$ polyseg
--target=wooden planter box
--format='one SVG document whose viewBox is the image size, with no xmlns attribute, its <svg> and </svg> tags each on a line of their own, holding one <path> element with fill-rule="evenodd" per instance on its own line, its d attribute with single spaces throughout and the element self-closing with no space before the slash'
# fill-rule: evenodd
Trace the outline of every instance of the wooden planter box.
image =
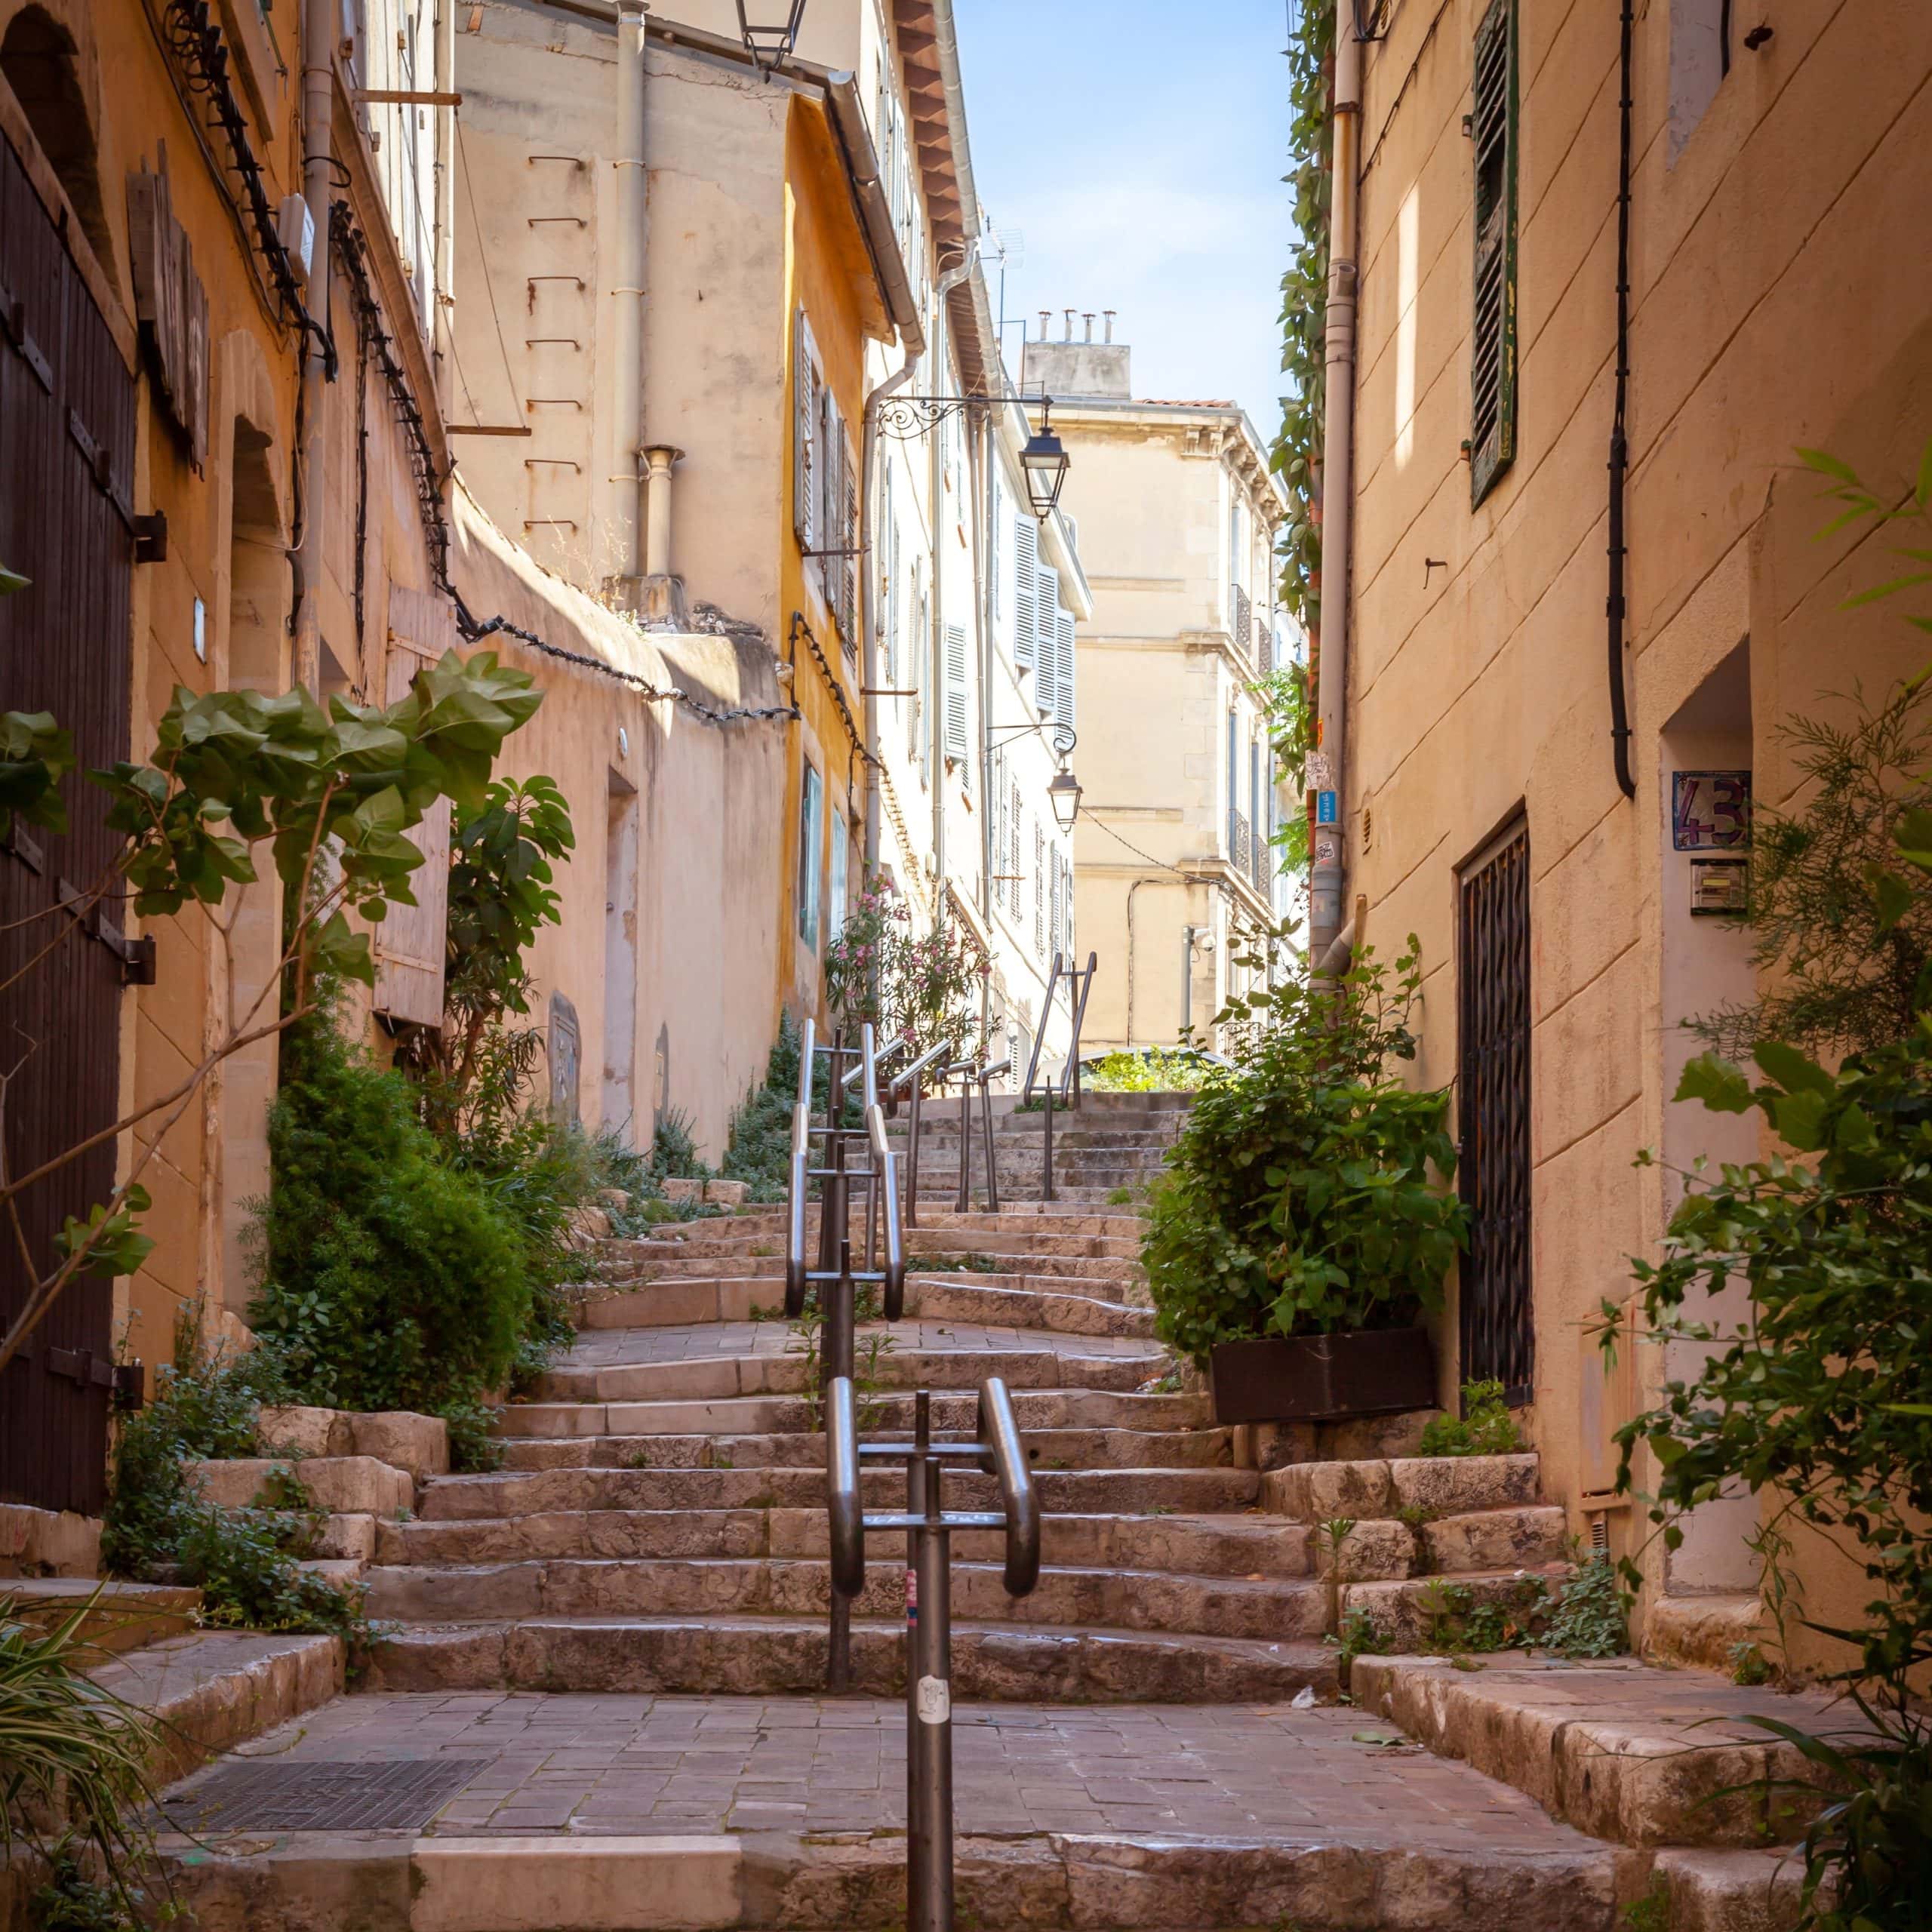
<svg viewBox="0 0 1932 1932">
<path fill-rule="evenodd" d="M 1215 1418 L 1219 1424 L 1331 1420 L 1431 1407 L 1436 1401 L 1435 1370 L 1429 1337 L 1420 1328 L 1398 1328 L 1291 1338 L 1275 1337 L 1222 1343 L 1211 1349 L 1210 1367 Z"/>
</svg>

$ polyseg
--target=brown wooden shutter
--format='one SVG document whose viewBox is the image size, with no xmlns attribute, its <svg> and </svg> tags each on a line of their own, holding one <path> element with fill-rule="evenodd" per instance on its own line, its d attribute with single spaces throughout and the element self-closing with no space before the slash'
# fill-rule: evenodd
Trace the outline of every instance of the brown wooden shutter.
<svg viewBox="0 0 1932 1932">
<path fill-rule="evenodd" d="M 416 907 L 394 906 L 373 931 L 376 971 L 375 1009 L 392 1019 L 439 1026 L 443 1019 L 451 807 L 445 798 L 435 802 L 420 825 L 407 835 L 424 854 L 424 863 L 411 876 Z M 392 704 L 405 697 L 420 667 L 437 662 L 456 642 L 454 607 L 444 596 L 391 588 L 384 701 Z"/>
<path fill-rule="evenodd" d="M 1516 434 L 1516 195 L 1518 107 L 1515 0 L 1493 0 L 1474 37 L 1473 115 L 1475 249 L 1470 457 L 1472 503 L 1479 503 L 1514 458 Z"/>
</svg>

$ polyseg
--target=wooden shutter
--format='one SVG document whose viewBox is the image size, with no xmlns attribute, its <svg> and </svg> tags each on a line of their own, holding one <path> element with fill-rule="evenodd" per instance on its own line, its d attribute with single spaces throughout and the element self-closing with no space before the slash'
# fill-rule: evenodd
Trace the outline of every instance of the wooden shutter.
<svg viewBox="0 0 1932 1932">
<path fill-rule="evenodd" d="M 943 740 L 946 756 L 958 762 L 963 783 L 971 789 L 967 633 L 963 626 L 950 623 L 945 627 L 944 645 Z"/>
<path fill-rule="evenodd" d="M 1032 669 L 1036 665 L 1037 609 L 1037 531 L 1030 517 L 1016 517 L 1014 521 L 1014 584 L 1013 661 L 1017 669 Z"/>
<path fill-rule="evenodd" d="M 857 614 L 860 560 L 857 555 L 859 513 L 859 469 L 848 434 L 841 423 L 837 433 L 841 488 L 838 543 L 847 553 L 835 561 L 839 591 L 839 620 L 848 655 L 857 653 L 859 639 Z"/>
<path fill-rule="evenodd" d="M 803 309 L 796 316 L 794 344 L 793 509 L 795 534 L 801 548 L 814 548 L 817 486 L 815 447 L 818 429 L 820 405 L 815 352 L 811 331 Z"/>
<path fill-rule="evenodd" d="M 411 875 L 410 886 L 418 903 L 414 907 L 392 906 L 386 918 L 372 929 L 376 971 L 375 1010 L 393 1019 L 438 1026 L 443 1021 L 451 820 L 450 801 L 438 799 L 419 826 L 406 834 L 424 854 L 424 863 Z M 456 643 L 454 606 L 444 596 L 392 588 L 389 597 L 389 638 L 385 688 L 385 703 L 394 703 L 405 696 L 419 669 L 436 662 Z"/>
<path fill-rule="evenodd" d="M 1475 248 L 1470 458 L 1472 504 L 1479 503 L 1514 458 L 1516 429 L 1516 198 L 1518 90 L 1514 0 L 1493 0 L 1475 36 L 1472 130 L 1474 154 Z"/>
</svg>

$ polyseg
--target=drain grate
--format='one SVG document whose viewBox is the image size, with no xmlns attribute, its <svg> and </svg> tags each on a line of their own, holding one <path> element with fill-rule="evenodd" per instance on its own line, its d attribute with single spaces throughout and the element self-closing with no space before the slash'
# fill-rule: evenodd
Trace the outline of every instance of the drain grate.
<svg viewBox="0 0 1932 1932">
<path fill-rule="evenodd" d="M 168 1815 L 176 1827 L 190 1831 L 320 1831 L 370 1829 L 420 1829 L 491 1760 L 439 1757 L 371 1762 L 232 1760 L 168 1802 Z"/>
</svg>

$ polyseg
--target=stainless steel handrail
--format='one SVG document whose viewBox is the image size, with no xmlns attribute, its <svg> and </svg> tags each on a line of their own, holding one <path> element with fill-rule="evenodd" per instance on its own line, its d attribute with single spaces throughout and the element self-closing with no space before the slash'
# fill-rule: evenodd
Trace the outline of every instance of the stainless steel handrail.
<svg viewBox="0 0 1932 1932">
<path fill-rule="evenodd" d="M 838 1601 L 848 1605 L 865 1585 L 864 1539 L 867 1531 L 903 1532 L 907 1540 L 907 1927 L 919 1932 L 951 1932 L 954 1900 L 950 1641 L 950 1538 L 953 1531 L 1001 1527 L 1005 1531 L 1004 1585 L 1014 1596 L 1026 1595 L 1037 1583 L 1041 1560 L 1041 1520 L 1009 1394 L 997 1377 L 980 1385 L 976 1441 L 968 1444 L 933 1441 L 930 1392 L 916 1394 L 913 1441 L 862 1444 L 857 1438 L 856 1392 L 849 1377 L 835 1380 L 827 1392 L 827 1467 L 832 1579 Z M 998 1482 L 1003 1506 L 998 1512 L 945 1510 L 942 1478 L 948 1466 L 990 1472 Z M 863 1509 L 862 1468 L 875 1461 L 903 1462 L 908 1472 L 906 1510 L 869 1515 Z"/>
</svg>

